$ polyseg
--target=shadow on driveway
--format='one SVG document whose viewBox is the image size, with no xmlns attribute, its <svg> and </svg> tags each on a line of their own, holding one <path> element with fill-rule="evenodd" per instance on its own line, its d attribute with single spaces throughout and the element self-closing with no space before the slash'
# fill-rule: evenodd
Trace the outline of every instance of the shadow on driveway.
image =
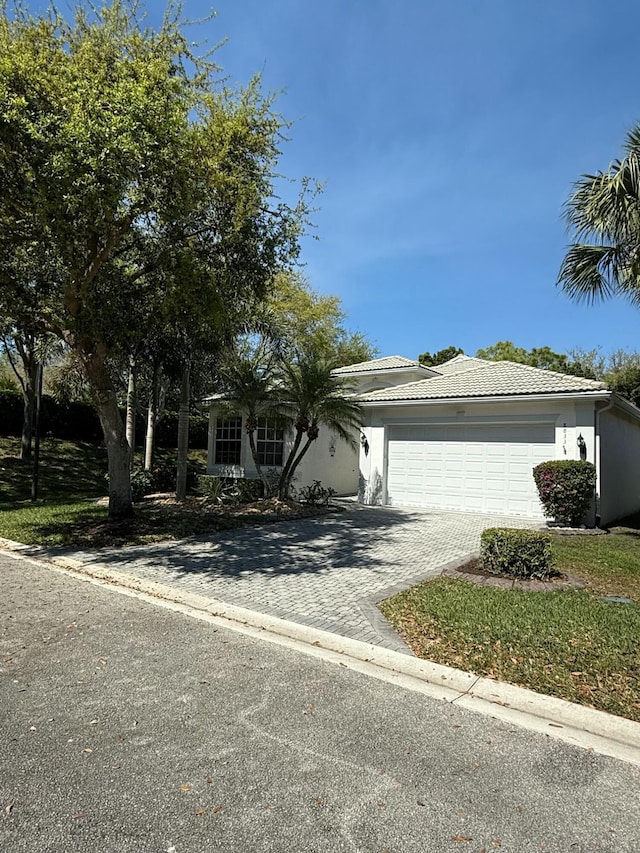
<svg viewBox="0 0 640 853">
<path fill-rule="evenodd" d="M 205 574 L 215 578 L 240 579 L 250 573 L 270 576 L 307 575 L 352 567 L 373 572 L 393 570 L 394 566 L 407 568 L 407 560 L 418 559 L 437 534 L 439 513 L 414 512 L 358 507 L 344 512 L 308 519 L 282 522 L 182 540 L 122 548 L 111 548 L 90 552 L 75 552 L 75 556 L 88 563 L 115 564 L 126 572 L 127 566 L 143 561 L 170 571 L 190 575 Z"/>
</svg>

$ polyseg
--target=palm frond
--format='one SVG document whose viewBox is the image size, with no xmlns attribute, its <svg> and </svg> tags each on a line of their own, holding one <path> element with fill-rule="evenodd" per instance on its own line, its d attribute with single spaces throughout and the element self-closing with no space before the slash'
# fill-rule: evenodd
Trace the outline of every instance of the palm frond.
<svg viewBox="0 0 640 853">
<path fill-rule="evenodd" d="M 616 288 L 605 271 L 611 268 L 611 255 L 615 253 L 615 247 L 583 244 L 573 244 L 567 252 L 561 266 L 558 281 L 567 295 L 579 302 L 586 302 L 590 304 L 601 301 L 614 295 Z"/>
<path fill-rule="evenodd" d="M 573 193 L 565 205 L 564 213 L 569 229 L 573 233 L 575 241 L 570 245 L 562 262 L 557 282 L 572 299 L 591 303 L 619 295 L 626 297 L 634 304 L 640 305 L 640 124 L 628 134 L 625 147 L 626 155 L 623 160 L 614 161 L 606 172 L 583 176 L 575 185 Z"/>
</svg>

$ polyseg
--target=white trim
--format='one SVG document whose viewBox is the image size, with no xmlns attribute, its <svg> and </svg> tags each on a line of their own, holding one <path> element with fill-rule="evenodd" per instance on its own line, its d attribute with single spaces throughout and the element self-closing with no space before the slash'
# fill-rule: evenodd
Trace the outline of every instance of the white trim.
<svg viewBox="0 0 640 853">
<path fill-rule="evenodd" d="M 449 397 L 418 399 L 361 400 L 356 399 L 360 406 L 366 408 L 380 408 L 390 406 L 460 405 L 475 403 L 510 402 L 525 402 L 553 400 L 570 400 L 574 401 L 585 400 L 591 401 L 602 400 L 607 400 L 612 396 L 612 392 L 606 391 L 577 391 L 573 392 L 555 392 L 543 393 L 533 392 L 529 394 L 455 397 Z M 640 420 L 640 410 L 629 404 L 635 411 Z"/>
<path fill-rule="evenodd" d="M 560 415 L 556 412 L 545 412 L 538 414 L 530 413 L 518 414 L 478 415 L 470 414 L 427 417 L 384 417 L 380 419 L 383 425 L 396 426 L 405 425 L 409 426 L 422 425 L 472 425 L 477 424 L 481 425 L 504 424 L 529 424 L 555 422 Z"/>
<path fill-rule="evenodd" d="M 611 395 L 612 404 L 635 417 L 636 419 L 640 420 L 640 408 L 614 392 Z"/>
</svg>

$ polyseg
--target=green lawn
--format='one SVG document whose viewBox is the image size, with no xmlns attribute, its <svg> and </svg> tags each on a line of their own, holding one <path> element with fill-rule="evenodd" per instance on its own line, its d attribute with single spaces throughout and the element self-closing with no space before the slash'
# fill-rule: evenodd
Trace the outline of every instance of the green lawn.
<svg viewBox="0 0 640 853">
<path fill-rule="evenodd" d="M 88 442 L 69 442 L 56 439 L 45 439 L 41 442 L 39 474 L 39 499 L 48 502 L 61 501 L 70 502 L 107 495 L 107 486 L 105 475 L 107 468 L 106 450 L 102 446 Z M 33 463 L 19 460 L 20 442 L 18 438 L 0 438 L 0 509 L 9 509 L 30 501 Z"/>
<path fill-rule="evenodd" d="M 585 591 L 529 592 L 496 589 L 445 578 L 427 582 L 381 603 L 381 610 L 418 656 L 559 697 L 640 721 L 640 531 L 634 526 L 616 528 L 607 536 L 552 537 L 559 570 L 579 577 L 588 583 Z M 633 599 L 633 605 L 603 601 L 601 595 L 614 595 Z"/>
<path fill-rule="evenodd" d="M 108 522 L 106 505 L 96 504 L 96 499 L 107 495 L 106 473 L 108 460 L 103 446 L 86 442 L 68 442 L 55 439 L 44 439 L 41 448 L 38 501 L 34 503 L 30 500 L 31 490 L 32 463 L 19 460 L 19 438 L 0 438 L 0 536 L 27 544 L 40 544 L 48 546 L 74 545 L 87 547 L 111 544 L 137 543 L 165 538 L 178 538 L 211 529 L 211 523 L 201 516 L 176 510 L 163 512 L 139 509 L 135 520 L 113 524 Z M 156 460 L 160 463 L 175 460 L 175 451 L 159 449 Z M 193 451 L 190 455 L 191 463 L 203 465 L 206 451 Z M 237 518 L 226 526 L 237 526 Z M 225 526 L 221 520 L 216 526 Z"/>
</svg>

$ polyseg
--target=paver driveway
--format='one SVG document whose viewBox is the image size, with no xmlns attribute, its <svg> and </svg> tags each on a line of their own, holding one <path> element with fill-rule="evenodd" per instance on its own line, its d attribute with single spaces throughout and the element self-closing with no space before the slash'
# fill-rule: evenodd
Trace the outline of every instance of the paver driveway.
<svg viewBox="0 0 640 853">
<path fill-rule="evenodd" d="M 344 512 L 313 518 L 238 530 L 175 542 L 70 554 L 85 564 L 109 565 L 134 576 L 174 586 L 198 594 L 399 651 L 408 651 L 374 606 L 376 602 L 401 589 L 438 574 L 443 566 L 478 549 L 481 531 L 489 526 L 539 527 L 538 521 L 476 514 L 366 507 L 353 504 Z"/>
</svg>

